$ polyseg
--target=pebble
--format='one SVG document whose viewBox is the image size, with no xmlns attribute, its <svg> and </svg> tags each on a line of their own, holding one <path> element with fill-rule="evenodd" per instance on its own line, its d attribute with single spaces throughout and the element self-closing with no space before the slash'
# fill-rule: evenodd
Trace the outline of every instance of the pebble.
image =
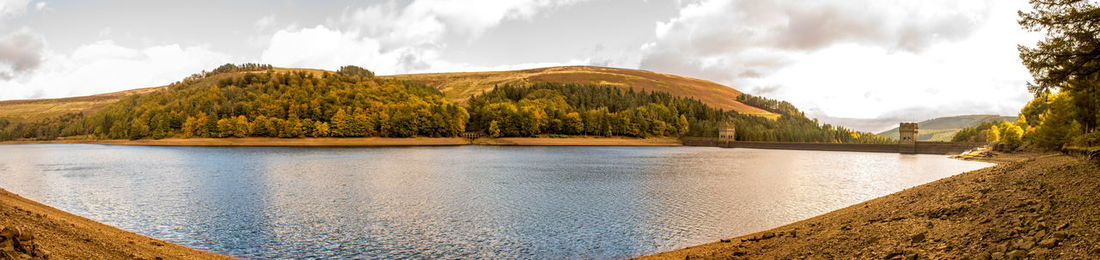
<svg viewBox="0 0 1100 260">
<path fill-rule="evenodd" d="M 1061 239 L 1066 239 L 1070 237 L 1070 234 L 1066 232 L 1062 231 L 1058 231 L 1060 232 L 1055 232 L 1053 235 L 1054 238 Z"/>
<path fill-rule="evenodd" d="M 29 231 L 16 227 L 8 227 L 0 226 L 0 259 L 47 259 L 49 254 L 45 251 L 40 249 L 34 242 L 35 237 Z"/>
<path fill-rule="evenodd" d="M 1027 256 L 1027 251 L 1023 250 L 1015 250 L 1007 254 L 1007 257 L 1010 259 L 1022 259 Z"/>
<path fill-rule="evenodd" d="M 1043 248 L 1052 248 L 1056 246 L 1060 240 L 1056 238 L 1048 238 L 1039 242 L 1039 246 Z"/>
<path fill-rule="evenodd" d="M 922 232 L 911 237 L 911 243 L 918 243 L 923 242 L 926 238 L 926 233 L 924 232 Z"/>
<path fill-rule="evenodd" d="M 1024 237 L 1016 243 L 1016 247 L 1020 249 L 1026 249 L 1024 250 L 1030 249 L 1034 247 L 1035 243 L 1030 237 Z"/>
</svg>

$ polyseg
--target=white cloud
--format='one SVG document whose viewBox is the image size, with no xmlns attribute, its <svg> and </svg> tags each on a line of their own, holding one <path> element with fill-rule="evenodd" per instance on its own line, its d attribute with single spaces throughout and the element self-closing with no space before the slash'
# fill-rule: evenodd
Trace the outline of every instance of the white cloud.
<svg viewBox="0 0 1100 260">
<path fill-rule="evenodd" d="M 131 48 L 118 45 L 110 41 L 101 41 L 77 47 L 71 54 L 62 54 L 47 52 L 40 67 L 32 73 L 26 74 L 7 81 L 0 81 L 0 99 L 44 98 L 87 95 L 163 85 L 180 80 L 189 75 L 227 62 L 231 59 L 226 55 L 211 51 L 203 46 L 162 45 L 145 48 Z"/>
<path fill-rule="evenodd" d="M 37 2 L 35 5 L 35 9 L 40 11 L 45 9 L 45 8 L 47 4 L 46 2 Z"/>
<path fill-rule="evenodd" d="M 309 28 L 288 27 L 274 32 L 268 36 L 256 36 L 252 38 L 260 48 L 264 48 L 258 61 L 284 67 L 296 67 L 332 69 L 351 64 L 363 66 L 384 74 L 437 71 L 458 71 L 516 69 L 555 65 L 559 63 L 536 63 L 486 67 L 440 60 L 439 53 L 445 49 L 442 40 L 446 37 L 478 37 L 483 31 L 498 25 L 503 21 L 517 19 L 529 19 L 540 10 L 574 2 L 570 1 L 503 1 L 457 2 L 421 0 L 399 8 L 393 3 L 372 6 L 347 13 L 333 25 L 319 25 Z M 119 45 L 111 41 L 101 41 L 80 46 L 68 54 L 54 53 L 47 49 L 41 51 L 40 64 L 36 70 L 16 75 L 7 80 L 0 80 L 0 99 L 46 98 L 94 94 L 161 85 L 177 81 L 189 75 L 236 59 L 203 46 L 160 45 L 146 48 L 134 48 Z M 260 31 L 271 29 L 277 24 L 274 16 L 266 16 L 257 20 L 253 26 Z M 110 36 L 110 28 L 105 28 L 101 36 Z M 0 52 L 0 62 L 4 61 L 4 52 Z"/>
<path fill-rule="evenodd" d="M 531 63 L 496 66 L 481 66 L 440 60 L 437 49 L 428 48 L 403 47 L 384 50 L 381 43 L 373 38 L 363 37 L 354 32 L 345 32 L 320 26 L 296 30 L 281 30 L 272 36 L 269 47 L 261 55 L 261 63 L 266 63 L 281 67 L 317 68 L 333 70 L 344 65 L 357 65 L 373 70 L 382 75 L 389 74 L 426 72 L 453 71 L 509 70 L 562 65 L 567 64 L 587 64 L 588 60 L 571 60 L 564 63 Z"/>
<path fill-rule="evenodd" d="M 391 56 L 399 52 L 395 50 L 382 54 L 379 42 L 373 39 L 360 37 L 357 33 L 346 33 L 319 25 L 315 27 L 296 30 L 280 30 L 272 36 L 268 47 L 261 55 L 261 62 L 283 67 L 300 67 L 332 69 L 344 65 L 353 64 L 373 68 L 394 68 L 400 60 Z"/>
<path fill-rule="evenodd" d="M 583 0 L 490 0 L 468 1 L 426 0 L 418 0 L 400 8 L 395 2 L 366 7 L 352 11 L 341 18 L 341 22 L 351 30 L 360 32 L 380 40 L 388 48 L 392 46 L 427 45 L 439 44 L 442 38 L 450 35 L 471 38 L 479 37 L 485 30 L 498 26 L 502 21 L 529 19 L 543 10 L 579 2 Z"/>
<path fill-rule="evenodd" d="M 0 19 L 6 18 L 12 16 L 19 15 L 24 13 L 29 3 L 29 0 L 0 0 Z"/>
<path fill-rule="evenodd" d="M 24 73 L 32 71 L 38 67 L 42 59 L 43 48 L 45 43 L 41 36 L 33 33 L 29 30 L 25 28 L 0 37 L 0 80 L 9 79 Z"/>
<path fill-rule="evenodd" d="M 401 6 L 394 2 L 370 6 L 346 12 L 338 21 L 303 29 L 288 28 L 275 32 L 261 56 L 261 62 L 270 63 L 276 66 L 334 69 L 340 66 L 352 64 L 366 67 L 383 74 L 441 71 L 468 70 L 472 67 L 467 64 L 449 62 L 440 59 L 440 53 L 446 50 L 445 38 L 452 37 L 469 40 L 480 36 L 483 32 L 509 20 L 529 19 L 543 10 L 573 3 L 579 0 L 550 1 L 541 0 L 509 1 L 505 0 L 463 1 L 420 0 Z"/>
<path fill-rule="evenodd" d="M 1014 113 L 1027 98 L 1024 83 L 1030 76 L 1018 62 L 1015 46 L 1030 39 L 1015 23 L 1016 10 L 1027 5 L 1025 1 L 961 1 L 947 0 L 925 1 L 791 1 L 704 0 L 685 4 L 677 17 L 657 24 L 654 41 L 643 45 L 642 68 L 704 78 L 730 84 L 745 91 L 791 101 L 814 116 L 864 118 L 895 117 L 910 111 L 922 111 L 917 116 L 928 117 L 962 113 Z"/>
<path fill-rule="evenodd" d="M 271 28 L 273 28 L 277 25 L 277 21 L 275 16 L 273 15 L 268 15 L 259 19 L 255 22 L 254 26 L 257 31 L 265 31 Z"/>
</svg>

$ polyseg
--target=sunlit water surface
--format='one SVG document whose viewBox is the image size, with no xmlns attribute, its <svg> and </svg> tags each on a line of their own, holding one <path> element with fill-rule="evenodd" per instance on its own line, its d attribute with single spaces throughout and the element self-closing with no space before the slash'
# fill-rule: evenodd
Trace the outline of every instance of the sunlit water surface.
<svg viewBox="0 0 1100 260">
<path fill-rule="evenodd" d="M 245 258 L 619 258 L 663 251 L 775 227 L 990 164 L 955 160 L 936 155 L 671 147 L 501 147 L 476 146 L 389 148 L 220 148 L 77 145 L 0 145 L 0 187 L 34 200 L 117 227 L 195 248 Z"/>
</svg>

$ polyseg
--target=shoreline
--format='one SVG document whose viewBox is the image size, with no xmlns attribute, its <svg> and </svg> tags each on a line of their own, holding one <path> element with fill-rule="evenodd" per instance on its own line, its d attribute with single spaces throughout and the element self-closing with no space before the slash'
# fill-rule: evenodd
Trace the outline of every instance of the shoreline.
<svg viewBox="0 0 1100 260">
<path fill-rule="evenodd" d="M 659 138 L 596 137 L 568 137 L 564 138 L 534 137 L 481 138 L 473 140 L 457 137 L 436 138 L 430 137 L 391 138 L 374 137 L 352 138 L 281 138 L 259 137 L 247 137 L 243 138 L 181 138 L 147 139 L 130 140 L 118 139 L 96 140 L 0 141 L 0 145 L 41 144 L 91 144 L 114 145 L 215 147 L 390 147 L 413 146 L 451 146 L 474 145 L 509 146 L 678 146 L 682 145 L 678 139 L 665 137 Z"/>
<path fill-rule="evenodd" d="M 994 166 L 963 173 L 917 186 L 830 212 L 765 230 L 679 249 L 641 256 L 636 259 L 789 259 L 820 258 L 935 259 L 959 257 L 977 259 L 1061 258 L 1082 259 L 1100 254 L 1100 217 L 1091 213 L 1100 211 L 1100 172 L 1097 166 L 1078 157 L 1058 154 L 1008 154 L 981 161 L 996 162 Z"/>
<path fill-rule="evenodd" d="M 837 210 L 770 229 L 680 249 L 638 257 L 642 259 L 741 258 L 876 258 L 904 257 L 937 258 L 964 256 L 985 259 L 1010 256 L 1043 257 L 1074 257 L 1100 254 L 1100 220 L 1100 216 L 1091 216 L 1090 212 L 1100 212 L 1100 189 L 1100 169 L 1079 157 L 1056 154 L 1019 153 L 998 155 L 984 160 L 996 165 L 952 176 L 859 203 Z M 0 189 L 0 222 L 0 226 L 17 226 L 34 233 L 39 245 L 53 257 L 62 258 L 92 254 L 108 258 L 229 259 L 224 256 L 188 248 L 123 230 L 57 209 Z M 590 145 L 596 139 L 608 145 L 639 141 L 617 138 L 522 138 L 517 140 L 501 138 L 485 144 L 486 139 L 474 140 L 475 145 L 530 145 L 534 143 L 555 143 L 559 145 Z M 447 145 L 449 138 L 412 141 L 430 141 Z M 667 144 L 668 140 L 647 140 L 646 144 Z M 236 146 L 249 144 L 237 139 Z M 160 145 L 180 145 L 176 141 Z M 198 146 L 214 146 L 208 142 Z M 70 141 L 54 143 L 85 143 Z"/>
<path fill-rule="evenodd" d="M 124 230 L 58 209 L 23 197 L 0 188 L 0 226 L 20 229 L 23 233 L 29 233 L 33 238 L 34 245 L 51 259 L 233 259 L 229 257 L 186 247 Z"/>
</svg>

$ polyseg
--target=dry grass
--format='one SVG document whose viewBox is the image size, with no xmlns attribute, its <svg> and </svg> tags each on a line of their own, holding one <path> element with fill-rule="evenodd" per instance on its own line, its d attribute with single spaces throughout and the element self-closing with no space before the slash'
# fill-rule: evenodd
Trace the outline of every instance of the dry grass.
<svg viewBox="0 0 1100 260">
<path fill-rule="evenodd" d="M 386 78 L 408 80 L 423 83 L 441 90 L 450 99 L 462 101 L 491 89 L 498 85 L 510 84 L 523 85 L 542 82 L 559 83 L 594 84 L 613 86 L 638 90 L 667 92 L 673 95 L 694 98 L 716 108 L 736 111 L 741 113 L 774 117 L 774 114 L 761 109 L 740 103 L 734 99 L 742 93 L 735 89 L 709 81 L 639 70 L 586 66 L 566 66 L 512 71 L 475 72 L 437 73 L 382 76 Z"/>
<path fill-rule="evenodd" d="M 464 101 L 474 96 L 490 90 L 498 85 L 511 84 L 524 85 L 541 82 L 560 83 L 593 84 L 630 88 L 639 91 L 661 91 L 677 96 L 694 98 L 712 107 L 771 118 L 778 118 L 776 114 L 738 102 L 734 99 L 742 93 L 735 89 L 713 82 L 667 74 L 638 70 L 585 66 L 566 66 L 512 71 L 439 73 L 380 76 L 380 78 L 399 79 L 423 83 L 441 90 L 447 98 L 458 101 Z M 76 112 L 89 113 L 130 95 L 149 93 L 165 88 L 163 86 L 87 96 L 52 99 L 16 100 L 0 101 L 0 117 L 20 121 L 35 120 Z M 319 77 L 328 71 L 316 69 L 275 68 L 275 72 L 287 72 L 304 71 Z"/>
<path fill-rule="evenodd" d="M 0 101 L 0 118 L 4 118 L 19 121 L 31 121 L 46 118 L 55 117 L 63 114 L 80 112 L 85 113 L 92 112 L 117 101 L 127 96 L 148 93 L 163 89 L 164 85 L 160 87 L 155 87 L 130 90 L 96 95 L 64 98 L 48 99 L 12 100 Z"/>
</svg>

